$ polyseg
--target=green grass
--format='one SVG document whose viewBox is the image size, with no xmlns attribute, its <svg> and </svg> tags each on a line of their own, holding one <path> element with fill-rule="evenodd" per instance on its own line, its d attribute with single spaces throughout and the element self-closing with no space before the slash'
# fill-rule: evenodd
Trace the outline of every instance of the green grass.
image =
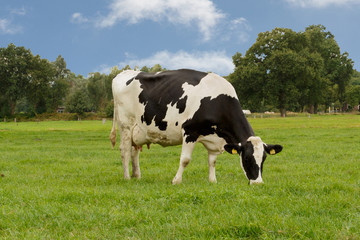
<svg viewBox="0 0 360 240">
<path fill-rule="evenodd" d="M 119 150 L 112 150 L 108 137 L 111 127 L 111 120 L 102 125 L 101 121 L 18 123 L 0 123 L 0 239 L 360 239 L 360 115 L 336 115 L 287 118 L 249 119 L 255 131 L 265 142 L 284 145 L 283 153 L 268 157 L 265 163 L 263 177 L 265 184 L 258 186 L 249 186 L 240 166 L 238 157 L 224 153 L 217 158 L 217 184 L 208 183 L 207 153 L 201 145 L 195 148 L 192 161 L 184 172 L 183 183 L 177 186 L 171 185 L 171 181 L 177 171 L 181 146 L 164 148 L 153 144 L 150 150 L 144 149 L 140 156 L 142 179 L 123 180 Z"/>
</svg>

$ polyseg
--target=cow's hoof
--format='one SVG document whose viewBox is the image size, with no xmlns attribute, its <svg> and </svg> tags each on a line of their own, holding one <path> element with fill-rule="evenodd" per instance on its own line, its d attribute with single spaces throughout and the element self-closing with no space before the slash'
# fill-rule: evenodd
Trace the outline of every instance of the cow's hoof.
<svg viewBox="0 0 360 240">
<path fill-rule="evenodd" d="M 131 176 L 132 178 L 141 179 L 141 175 L 137 174 L 134 174 Z"/>
<path fill-rule="evenodd" d="M 173 186 L 174 185 L 181 184 L 182 180 L 183 179 L 178 179 L 174 178 L 172 181 Z"/>
<path fill-rule="evenodd" d="M 211 183 L 215 183 L 213 184 L 217 183 L 217 180 L 215 179 L 209 179 L 210 184 Z"/>
</svg>

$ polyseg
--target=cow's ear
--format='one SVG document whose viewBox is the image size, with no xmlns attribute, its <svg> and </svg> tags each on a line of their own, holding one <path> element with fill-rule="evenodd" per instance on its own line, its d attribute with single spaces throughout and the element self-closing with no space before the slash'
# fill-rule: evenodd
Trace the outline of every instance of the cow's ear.
<svg viewBox="0 0 360 240">
<path fill-rule="evenodd" d="M 243 150 L 242 149 L 241 145 L 235 144 L 226 144 L 224 147 L 224 148 L 228 153 L 233 154 L 241 154 L 239 153 Z"/>
<path fill-rule="evenodd" d="M 274 145 L 268 144 L 264 144 L 265 151 L 269 154 L 272 155 L 274 155 L 282 151 L 283 147 L 280 145 Z"/>
</svg>

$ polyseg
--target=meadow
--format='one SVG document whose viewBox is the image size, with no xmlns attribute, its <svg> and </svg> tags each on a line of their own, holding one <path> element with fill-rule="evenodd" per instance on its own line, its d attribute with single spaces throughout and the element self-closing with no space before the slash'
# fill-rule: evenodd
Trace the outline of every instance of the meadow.
<svg viewBox="0 0 360 240">
<path fill-rule="evenodd" d="M 184 172 L 182 184 L 174 186 L 170 183 L 179 165 L 180 146 L 163 148 L 156 145 L 144 149 L 140 156 L 142 179 L 124 180 L 119 149 L 113 150 L 108 138 L 112 124 L 110 120 L 104 124 L 100 121 L 65 121 L 0 123 L 0 239 L 360 239 L 360 115 L 338 115 L 320 116 L 314 115 L 310 117 L 272 118 L 248 118 L 255 131 L 266 143 L 284 145 L 283 153 L 266 158 L 263 175 L 264 185 L 249 185 L 239 163 L 239 157 L 225 153 L 218 157 L 216 168 L 217 184 L 208 183 L 207 153 L 201 145 L 196 146 L 191 162 Z"/>
</svg>

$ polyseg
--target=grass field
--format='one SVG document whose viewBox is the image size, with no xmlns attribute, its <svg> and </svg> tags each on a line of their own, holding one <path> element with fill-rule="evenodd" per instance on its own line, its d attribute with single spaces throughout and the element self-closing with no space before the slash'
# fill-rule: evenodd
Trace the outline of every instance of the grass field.
<svg viewBox="0 0 360 240">
<path fill-rule="evenodd" d="M 283 152 L 275 156 L 269 156 L 265 162 L 263 177 L 265 184 L 258 186 L 250 186 L 240 167 L 239 157 L 225 153 L 219 156 L 217 163 L 217 184 L 208 183 L 207 153 L 201 145 L 195 148 L 193 159 L 185 171 L 182 184 L 174 186 L 170 184 L 178 168 L 180 146 L 164 148 L 152 144 L 151 150 L 144 149 L 140 156 L 142 180 L 123 180 L 121 160 L 119 150 L 112 150 L 108 137 L 111 127 L 111 120 L 104 124 L 100 121 L 19 123 L 0 123 L 0 239 L 360 239 L 360 115 L 335 115 L 289 118 L 249 119 L 255 131 L 265 142 L 284 145 Z"/>
</svg>

